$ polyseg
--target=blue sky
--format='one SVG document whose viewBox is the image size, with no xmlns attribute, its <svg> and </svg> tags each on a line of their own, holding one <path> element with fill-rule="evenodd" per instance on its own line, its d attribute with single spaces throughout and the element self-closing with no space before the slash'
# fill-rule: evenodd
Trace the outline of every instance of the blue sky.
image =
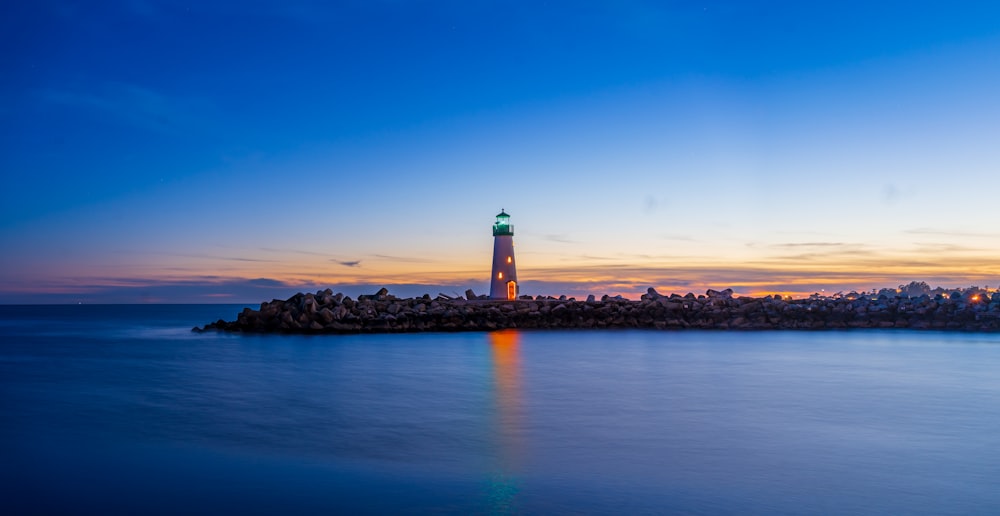
<svg viewBox="0 0 1000 516">
<path fill-rule="evenodd" d="M 649 286 L 681 292 L 730 287 L 745 293 L 864 289 L 921 280 L 941 286 L 1000 285 L 1000 235 L 990 211 L 1000 186 L 1000 96 L 1000 8 L 991 2 L 757 2 L 243 2 L 115 1 L 92 3 L 43 1 L 0 6 L 0 133 L 0 302 L 252 302 L 315 287 L 353 292 L 384 284 L 404 294 L 486 290 L 492 242 L 488 227 L 501 207 L 512 213 L 523 293 L 637 293 Z"/>
</svg>

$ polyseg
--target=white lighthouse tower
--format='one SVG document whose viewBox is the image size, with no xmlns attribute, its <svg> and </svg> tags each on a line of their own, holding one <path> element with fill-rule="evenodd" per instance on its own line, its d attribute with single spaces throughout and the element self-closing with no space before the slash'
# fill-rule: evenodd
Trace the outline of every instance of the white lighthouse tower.
<svg viewBox="0 0 1000 516">
<path fill-rule="evenodd" d="M 513 226 L 509 224 L 510 216 L 502 210 L 496 217 L 496 221 L 493 226 L 494 246 L 490 294 L 490 299 L 499 299 L 514 300 L 518 297 L 519 287 L 517 283 L 513 244 Z"/>
</svg>

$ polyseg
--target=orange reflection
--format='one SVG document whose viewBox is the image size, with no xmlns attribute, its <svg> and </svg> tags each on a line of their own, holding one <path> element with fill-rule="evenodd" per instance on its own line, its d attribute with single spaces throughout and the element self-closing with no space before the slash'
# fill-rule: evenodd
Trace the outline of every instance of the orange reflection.
<svg viewBox="0 0 1000 516">
<path fill-rule="evenodd" d="M 520 334 L 515 330 L 504 330 L 489 333 L 488 337 L 492 353 L 495 391 L 497 450 L 497 468 L 490 483 L 490 503 L 493 514 L 505 514 L 515 512 L 514 503 L 517 487 L 514 477 L 520 466 L 522 451 L 521 435 L 523 424 L 521 393 L 519 347 Z"/>
<path fill-rule="evenodd" d="M 520 335 L 517 330 L 503 330 L 494 332 L 488 334 L 492 352 L 496 401 L 499 422 L 499 434 L 503 448 L 504 456 L 516 455 L 516 451 L 522 416 L 519 353 L 519 343 Z"/>
</svg>

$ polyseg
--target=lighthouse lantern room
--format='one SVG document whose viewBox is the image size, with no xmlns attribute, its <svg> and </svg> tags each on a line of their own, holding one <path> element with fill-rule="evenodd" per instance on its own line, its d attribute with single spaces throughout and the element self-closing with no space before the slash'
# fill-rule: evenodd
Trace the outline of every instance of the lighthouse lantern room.
<svg viewBox="0 0 1000 516">
<path fill-rule="evenodd" d="M 510 216 L 502 210 L 496 216 L 496 220 L 493 226 L 494 246 L 490 294 L 490 299 L 498 299 L 515 300 L 519 292 L 515 264 L 513 244 L 513 227 L 509 222 Z"/>
</svg>

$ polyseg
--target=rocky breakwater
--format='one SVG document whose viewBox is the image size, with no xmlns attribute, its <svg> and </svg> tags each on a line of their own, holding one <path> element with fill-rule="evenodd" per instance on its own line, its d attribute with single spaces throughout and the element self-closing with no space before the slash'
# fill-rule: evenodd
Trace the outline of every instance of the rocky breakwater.
<svg viewBox="0 0 1000 516">
<path fill-rule="evenodd" d="M 356 300 L 328 289 L 314 294 L 297 294 L 288 299 L 262 303 L 258 310 L 247 308 L 232 322 L 220 320 L 193 331 L 215 330 L 233 332 L 335 334 L 447 331 L 487 331 L 510 328 L 541 329 L 627 328 L 674 329 L 761 330 L 786 329 L 809 330 L 864 328 L 907 328 L 911 329 L 1000 332 L 1000 294 L 967 296 L 878 297 L 786 299 L 779 296 L 735 297 L 730 289 L 721 291 L 708 290 L 705 295 L 661 295 L 651 288 L 637 301 L 607 296 L 585 299 L 523 296 L 515 301 L 489 300 L 468 290 L 465 298 L 454 298 L 442 294 L 436 297 L 397 298 L 384 289 L 373 295 L 361 295 Z"/>
</svg>

